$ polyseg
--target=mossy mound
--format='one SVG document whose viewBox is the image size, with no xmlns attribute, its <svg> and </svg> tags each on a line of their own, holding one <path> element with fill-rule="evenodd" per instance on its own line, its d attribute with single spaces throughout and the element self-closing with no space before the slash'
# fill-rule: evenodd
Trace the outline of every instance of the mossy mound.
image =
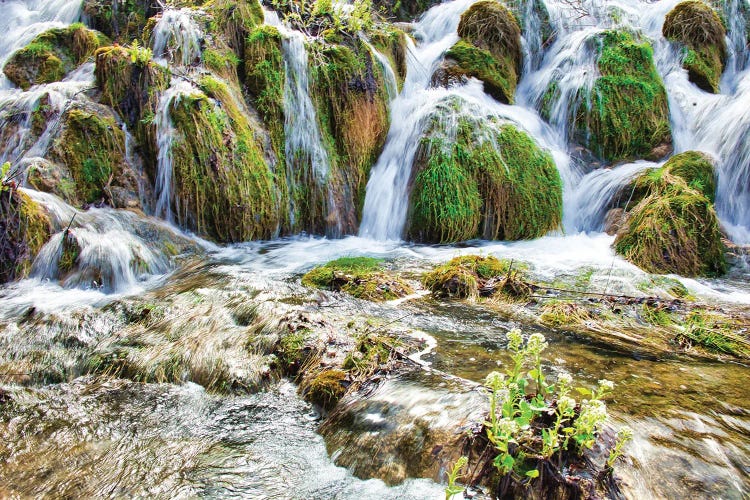
<svg viewBox="0 0 750 500">
<path fill-rule="evenodd" d="M 436 297 L 462 299 L 479 297 L 481 289 L 485 288 L 490 282 L 508 276 L 513 270 L 511 262 L 490 256 L 486 257 L 475 255 L 468 255 L 454 258 L 448 262 L 435 268 L 424 276 L 422 281 L 426 288 Z"/>
<path fill-rule="evenodd" d="M 515 17 L 509 9 L 494 0 L 483 0 L 474 4 L 462 15 L 457 31 L 461 40 L 446 53 L 446 61 L 442 70 L 453 79 L 458 75 L 478 78 L 484 82 L 485 91 L 501 102 L 513 104 L 515 91 L 522 65 L 521 38 L 521 30 Z"/>
<path fill-rule="evenodd" d="M 86 105 L 71 107 L 62 115 L 60 132 L 54 139 L 49 155 L 51 160 L 65 166 L 74 182 L 75 198 L 67 200 L 80 205 L 102 203 L 124 208 L 139 205 L 137 181 L 129 170 L 125 156 L 125 135 L 116 122 L 113 113 L 103 106 Z"/>
<path fill-rule="evenodd" d="M 693 151 L 689 151 L 672 156 L 665 164 L 661 171 L 683 179 L 691 188 L 701 193 L 712 202 L 715 200 L 716 186 L 716 174 L 713 159 L 705 153 Z M 652 174 L 652 178 L 658 176 L 658 174 Z"/>
<path fill-rule="evenodd" d="M 337 259 L 319 267 L 315 268 L 303 276 L 302 283 L 307 286 L 321 289 L 345 292 L 355 297 L 367 300 L 376 301 L 394 300 L 414 293 L 413 289 L 401 279 L 384 272 L 382 260 L 364 257 L 346 257 Z"/>
<path fill-rule="evenodd" d="M 153 180 L 155 178 L 157 162 L 156 126 L 153 121 L 158 105 L 159 93 L 169 87 L 170 79 L 170 72 L 146 57 L 139 57 L 139 50 L 133 47 L 112 46 L 99 49 L 95 54 L 96 65 L 95 74 L 101 102 L 117 110 L 120 116 L 136 139 L 137 150 L 144 162 L 144 169 Z M 141 51 L 140 55 L 148 55 Z"/>
<path fill-rule="evenodd" d="M 684 47 L 683 67 L 687 70 L 690 81 L 705 91 L 715 93 L 719 93 L 719 83 L 726 59 L 727 51 L 725 39 L 726 32 L 721 20 L 717 13 L 707 4 L 700 0 L 690 0 L 680 3 L 667 14 L 662 30 L 663 35 L 669 40 L 681 43 Z"/>
<path fill-rule="evenodd" d="M 422 138 L 415 159 L 413 187 L 410 199 L 408 238 L 423 242 L 448 243 L 476 238 L 508 240 L 533 239 L 559 228 L 562 216 L 562 186 L 558 171 L 550 154 L 540 148 L 529 136 L 512 125 L 470 115 L 461 109 L 461 102 L 448 102 L 441 105 L 434 116 L 430 127 Z M 445 130 L 446 124 L 458 123 L 457 130 Z M 459 117 L 447 119 L 446 114 L 455 113 L 458 108 Z"/>
<path fill-rule="evenodd" d="M 384 25 L 372 30 L 370 34 L 370 40 L 374 47 L 387 58 L 397 78 L 400 88 L 405 81 L 407 70 L 407 54 L 408 50 L 407 39 L 408 35 L 403 31 L 391 25 Z"/>
<path fill-rule="evenodd" d="M 84 0 L 83 12 L 87 25 L 105 34 L 114 40 L 129 42 L 135 38 L 139 38 L 149 18 L 160 12 L 159 3 L 151 0 Z"/>
<path fill-rule="evenodd" d="M 56 82 L 62 80 L 65 76 L 84 62 L 100 47 L 110 42 L 100 33 L 88 29 L 82 24 L 74 24 L 67 28 L 57 28 L 46 31 L 38 35 L 25 47 L 14 53 L 6 63 L 3 69 L 5 74 L 11 82 L 25 90 L 33 85 Z"/>
<path fill-rule="evenodd" d="M 433 6 L 441 3 L 441 0 L 373 0 L 373 6 L 382 14 L 396 21 L 413 21 L 419 17 Z"/>
<path fill-rule="evenodd" d="M 602 77 L 597 79 L 591 91 L 591 107 L 584 111 L 585 115 L 578 124 L 589 130 L 590 134 L 587 145 L 596 155 L 612 161 L 628 158 L 650 157 L 653 150 L 665 143 L 671 143 L 671 135 L 667 94 L 653 62 L 653 51 L 649 42 L 636 40 L 631 33 L 623 31 L 607 31 L 601 38 L 601 52 L 597 63 Z"/>
<path fill-rule="evenodd" d="M 321 372 L 306 384 L 305 398 L 315 404 L 327 411 L 332 409 L 346 392 L 346 385 L 347 375 L 344 371 L 336 369 L 328 369 Z"/>
<path fill-rule="evenodd" d="M 26 194 L 7 185 L 0 185 L 0 226 L 3 236 L 0 240 L 0 283 L 5 283 L 28 276 L 34 259 L 51 235 L 51 228 L 49 219 L 43 209 Z"/>
<path fill-rule="evenodd" d="M 257 142 L 253 127 L 235 97 L 224 83 L 206 75 L 200 82 L 203 91 L 181 96 L 173 101 L 170 112 L 177 135 L 172 145 L 173 173 L 175 195 L 173 208 L 178 224 L 220 242 L 236 242 L 270 238 L 275 234 L 279 223 L 276 197 L 272 174 Z"/>
<path fill-rule="evenodd" d="M 711 201 L 701 192 L 690 186 L 704 187 L 699 180 L 686 180 L 671 172 L 671 168 L 684 173 L 686 169 L 679 159 L 670 165 L 666 165 L 657 171 L 644 174 L 635 182 L 641 191 L 642 198 L 629 213 L 627 222 L 618 234 L 614 244 L 615 250 L 629 260 L 646 271 L 663 274 L 672 273 L 687 276 L 717 276 L 725 273 L 727 268 L 724 246 L 718 220 Z"/>
<path fill-rule="evenodd" d="M 204 5 L 203 9 L 211 16 L 205 30 L 208 34 L 208 42 L 202 53 L 204 63 L 208 69 L 225 78 L 232 79 L 230 73 L 236 71 L 239 82 L 245 82 L 245 67 L 242 63 L 245 59 L 249 36 L 257 26 L 263 25 L 264 15 L 260 3 L 256 0 L 211 0 Z"/>
</svg>

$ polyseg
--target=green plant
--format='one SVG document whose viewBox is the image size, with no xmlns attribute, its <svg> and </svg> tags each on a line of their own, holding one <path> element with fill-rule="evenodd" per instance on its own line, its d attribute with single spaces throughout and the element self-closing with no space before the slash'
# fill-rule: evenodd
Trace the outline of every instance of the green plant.
<svg viewBox="0 0 750 500">
<path fill-rule="evenodd" d="M 611 449 L 606 463 L 608 468 L 611 470 L 618 458 L 622 456 L 624 447 L 633 437 L 633 430 L 626 426 L 618 431 L 614 447 Z"/>
<path fill-rule="evenodd" d="M 145 67 L 152 58 L 153 54 L 151 49 L 140 45 L 137 39 L 134 39 L 132 43 L 126 48 L 133 64 Z"/>
<path fill-rule="evenodd" d="M 507 336 L 511 362 L 505 373 L 493 372 L 488 375 L 485 384 L 488 391 L 490 407 L 488 419 L 485 423 L 486 436 L 497 452 L 492 462 L 502 476 L 510 475 L 512 479 L 519 481 L 530 480 L 539 476 L 542 462 L 550 464 L 553 456 L 557 455 L 557 467 L 561 463 L 564 454 L 580 455 L 594 446 L 598 434 L 607 418 L 606 405 L 603 400 L 612 391 L 614 384 L 607 380 L 600 380 L 596 390 L 581 388 L 575 389 L 585 397 L 580 403 L 570 396 L 572 389 L 572 377 L 567 374 L 560 375 L 556 384 L 549 384 L 542 370 L 541 355 L 548 345 L 543 334 L 533 333 L 525 342 L 520 330 L 512 330 Z"/>
<path fill-rule="evenodd" d="M 448 484 L 445 490 L 446 500 L 451 500 L 456 495 L 463 493 L 463 491 L 466 489 L 456 484 L 457 479 L 460 477 L 461 471 L 468 463 L 468 457 L 462 456 L 457 460 L 452 469 L 448 474 Z"/>
</svg>

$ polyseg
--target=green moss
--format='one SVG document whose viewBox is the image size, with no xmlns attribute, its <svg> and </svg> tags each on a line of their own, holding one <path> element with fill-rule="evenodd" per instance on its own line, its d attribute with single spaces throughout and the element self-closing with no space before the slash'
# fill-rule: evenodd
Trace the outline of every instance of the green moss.
<svg viewBox="0 0 750 500">
<path fill-rule="evenodd" d="M 740 357 L 750 357 L 747 340 L 739 334 L 740 327 L 734 323 L 731 319 L 719 314 L 707 311 L 695 310 L 688 314 L 685 320 L 685 330 L 677 339 L 689 345 L 702 347 L 712 351 L 724 353 Z"/>
<path fill-rule="evenodd" d="M 65 113 L 61 119 L 63 130 L 54 142 L 52 148 L 52 158 L 66 165 L 74 181 L 77 198 L 81 203 L 92 203 L 104 200 L 109 201 L 108 187 L 113 177 L 117 177 L 125 164 L 125 135 L 112 117 L 106 117 L 78 108 L 72 108 Z"/>
<path fill-rule="evenodd" d="M 354 350 L 347 355 L 342 366 L 344 370 L 346 370 L 361 378 L 367 378 L 380 369 L 390 361 L 395 350 L 399 343 L 396 339 L 370 332 L 359 337 Z"/>
<path fill-rule="evenodd" d="M 688 70 L 689 79 L 703 90 L 714 93 L 719 93 L 719 83 L 726 59 L 727 50 L 725 39 L 725 29 L 719 16 L 709 5 L 699 0 L 688 0 L 677 5 L 666 16 L 662 31 L 665 38 L 682 44 L 685 48 L 683 59 L 683 67 Z"/>
<path fill-rule="evenodd" d="M 28 276 L 34 259 L 51 235 L 51 228 L 49 219 L 41 206 L 24 193 L 4 186 L 0 186 L 0 229 L 3 235 L 2 242 L 0 246 L 0 284 Z"/>
<path fill-rule="evenodd" d="M 75 269 L 81 249 L 76 237 L 69 231 L 65 231 L 63 235 L 61 252 L 58 264 L 58 270 L 63 276 L 69 273 Z"/>
<path fill-rule="evenodd" d="M 602 38 L 598 64 L 601 75 L 596 81 L 591 91 L 590 109 L 583 105 L 576 123 L 589 148 L 598 155 L 609 160 L 648 156 L 655 147 L 671 141 L 667 95 L 653 62 L 653 52 L 650 43 L 636 41 L 631 34 L 623 31 L 607 31 Z"/>
<path fill-rule="evenodd" d="M 96 49 L 110 42 L 101 34 L 86 28 L 81 24 L 74 24 L 67 28 L 57 28 L 46 31 L 38 35 L 25 47 L 14 53 L 6 63 L 3 69 L 10 81 L 25 90 L 34 85 L 54 82 L 62 80 L 67 74 L 91 57 Z"/>
<path fill-rule="evenodd" d="M 693 189 L 700 192 L 712 202 L 714 201 L 716 190 L 716 175 L 712 159 L 704 153 L 692 151 L 682 153 L 678 154 L 669 159 L 662 169 L 667 172 L 673 175 L 681 178 Z"/>
<path fill-rule="evenodd" d="M 422 139 L 415 159 L 416 174 L 410 200 L 408 236 L 417 241 L 445 243 L 477 238 L 511 240 L 536 238 L 558 228 L 562 217 L 562 187 L 559 174 L 549 153 L 540 149 L 527 134 L 508 124 L 500 124 L 470 116 L 459 109 L 457 138 L 452 136 L 455 131 L 442 129 L 453 121 L 443 115 L 455 112 L 453 104 L 449 103 L 436 113 L 431 127 Z"/>
<path fill-rule="evenodd" d="M 278 227 L 277 204 L 272 174 L 265 161 L 250 123 L 226 85 L 211 77 L 203 77 L 201 85 L 206 94 L 197 93 L 184 96 L 174 102 L 170 111 L 178 135 L 172 147 L 175 194 L 180 208 L 177 212 L 178 222 L 183 226 L 221 242 L 234 242 L 270 238 Z"/>
<path fill-rule="evenodd" d="M 396 277 L 390 276 L 383 271 L 383 265 L 382 260 L 364 257 L 344 257 L 315 268 L 303 276 L 302 284 L 306 286 L 328 290 L 345 292 L 355 297 L 367 300 L 376 301 L 392 300 L 414 293 L 413 289 L 403 281 Z"/>
<path fill-rule="evenodd" d="M 384 54 L 390 63 L 399 84 L 399 89 L 401 89 L 405 80 L 407 71 L 407 53 L 408 49 L 407 40 L 407 34 L 403 31 L 390 25 L 385 24 L 374 29 L 370 34 L 370 40 L 373 45 L 380 53 Z"/>
<path fill-rule="evenodd" d="M 412 21 L 416 19 L 430 8 L 440 2 L 440 0 L 373 0 L 373 4 L 381 14 L 397 21 Z"/>
<path fill-rule="evenodd" d="M 339 400 L 346 392 L 346 388 L 344 384 L 347 378 L 346 373 L 340 370 L 334 369 L 328 369 L 322 371 L 314 378 L 309 383 L 306 388 L 305 395 L 306 399 L 326 410 L 330 410 L 337 404 Z"/>
<path fill-rule="evenodd" d="M 126 43 L 140 37 L 148 20 L 159 12 L 158 5 L 151 0 L 84 0 L 83 11 L 89 26 L 104 33 L 112 39 Z"/>
<path fill-rule="evenodd" d="M 498 60 L 491 52 L 462 40 L 457 43 L 446 53 L 446 57 L 454 60 L 457 67 L 450 71 L 483 80 L 485 91 L 503 103 L 513 103 L 518 76 L 516 72 L 515 61 L 507 57 Z"/>
<path fill-rule="evenodd" d="M 661 274 L 672 273 L 688 276 L 704 275 L 713 276 L 724 274 L 727 268 L 718 220 L 711 201 L 702 193 L 691 187 L 686 180 L 671 173 L 666 165 L 662 169 L 640 177 L 636 183 L 643 186 L 644 192 L 642 198 L 629 214 L 627 223 L 614 242 L 616 251 L 630 261 L 647 271 Z M 681 165 L 677 161 L 673 165 Z"/>
<path fill-rule="evenodd" d="M 577 325 L 581 325 L 593 319 L 589 311 L 580 305 L 574 302 L 560 301 L 551 301 L 541 307 L 541 313 L 538 319 L 543 325 L 556 328 L 569 327 Z"/>
</svg>

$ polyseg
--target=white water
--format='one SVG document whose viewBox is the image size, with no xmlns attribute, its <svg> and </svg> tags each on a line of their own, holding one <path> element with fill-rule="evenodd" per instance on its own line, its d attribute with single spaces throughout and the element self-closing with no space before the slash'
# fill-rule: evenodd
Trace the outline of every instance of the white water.
<svg viewBox="0 0 750 500">
<path fill-rule="evenodd" d="M 202 50 L 203 33 L 193 18 L 195 11 L 191 9 L 167 9 L 162 14 L 154 28 L 152 36 L 152 48 L 155 59 L 162 64 L 170 63 L 179 66 L 188 67 L 200 61 Z"/>
</svg>

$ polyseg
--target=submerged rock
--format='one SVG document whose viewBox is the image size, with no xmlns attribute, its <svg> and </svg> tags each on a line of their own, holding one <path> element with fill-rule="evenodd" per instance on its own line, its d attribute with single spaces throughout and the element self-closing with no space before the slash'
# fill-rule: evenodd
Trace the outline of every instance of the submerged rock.
<svg viewBox="0 0 750 500">
<path fill-rule="evenodd" d="M 714 182 L 713 168 L 709 160 L 703 153 L 688 152 L 674 156 L 661 168 L 642 175 L 634 182 L 632 208 L 627 215 L 628 219 L 618 234 L 614 246 L 618 253 L 645 270 L 656 273 L 672 273 L 688 276 L 717 276 L 725 273 L 727 269 L 724 246 L 717 216 L 713 206 Z"/>
<path fill-rule="evenodd" d="M 14 53 L 6 63 L 3 69 L 5 74 L 11 82 L 25 90 L 34 85 L 59 81 L 93 55 L 95 50 L 110 42 L 102 34 L 85 28 L 83 24 L 74 24 L 66 28 L 57 28 L 46 31 L 37 36 L 25 47 Z"/>
<path fill-rule="evenodd" d="M 683 66 L 688 72 L 688 79 L 706 92 L 719 93 L 719 83 L 727 56 L 727 49 L 725 39 L 725 29 L 719 16 L 709 5 L 699 0 L 688 0 L 679 4 L 667 14 L 662 30 L 664 36 L 669 40 L 680 43 L 684 47 Z"/>
<path fill-rule="evenodd" d="M 415 241 L 445 243 L 480 238 L 496 240 L 515 240 L 536 238 L 558 228 L 562 218 L 562 186 L 558 171 L 550 154 L 539 147 L 530 136 L 509 123 L 470 115 L 463 102 L 451 100 L 440 105 L 422 138 L 416 154 L 413 172 L 413 188 L 410 198 L 408 236 Z"/>
</svg>

